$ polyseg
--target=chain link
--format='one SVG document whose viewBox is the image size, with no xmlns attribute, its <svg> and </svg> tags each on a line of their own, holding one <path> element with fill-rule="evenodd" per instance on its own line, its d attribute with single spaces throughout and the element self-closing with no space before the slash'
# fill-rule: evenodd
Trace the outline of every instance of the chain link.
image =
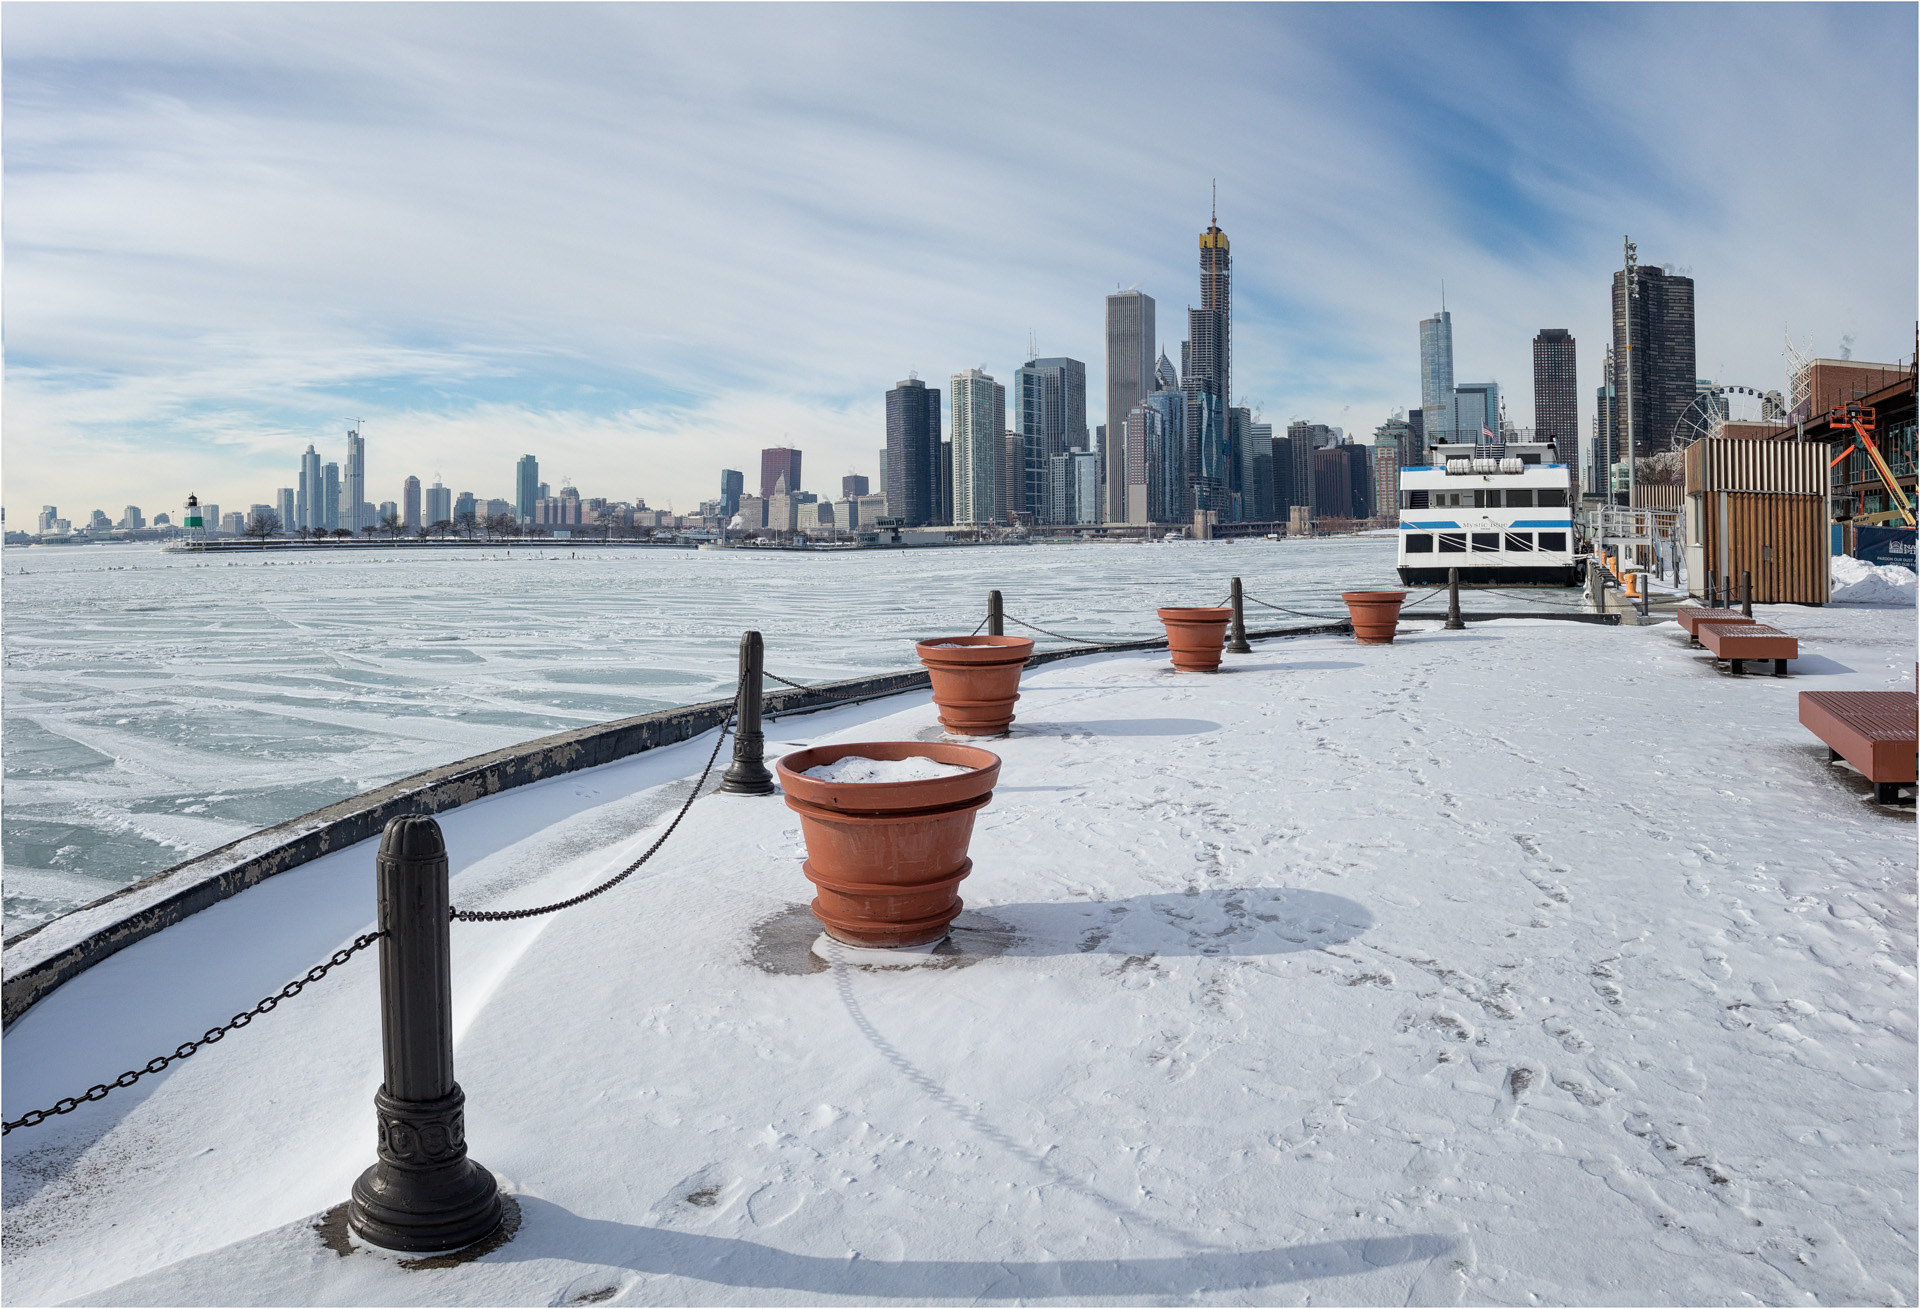
<svg viewBox="0 0 1920 1309">
<path fill-rule="evenodd" d="M 772 673 L 763 671 L 763 676 L 771 680 L 797 690 L 837 700 L 854 700 L 874 698 L 878 695 L 893 693 L 891 692 L 858 691 L 854 692 L 836 692 L 790 680 Z"/>
<path fill-rule="evenodd" d="M 1340 616 L 1311 613 L 1273 604 L 1251 595 L 1243 591 L 1243 599 L 1273 610 L 1298 616 L 1318 619 L 1324 621 L 1339 621 Z"/>
<path fill-rule="evenodd" d="M 1132 643 L 1130 642 L 1095 642 L 1080 638 L 1066 636 L 1037 626 L 1007 614 L 1005 620 L 1046 636 L 1094 649 L 1110 648 L 1115 645 Z"/>
<path fill-rule="evenodd" d="M 380 939 L 384 932 L 376 931 L 356 937 L 353 944 L 336 952 L 326 963 L 313 967 L 303 977 L 290 982 L 274 995 L 266 997 L 251 1009 L 236 1015 L 225 1025 L 206 1031 L 199 1039 L 182 1043 L 170 1054 L 156 1057 L 140 1068 L 123 1073 L 110 1083 L 96 1084 L 80 1096 L 62 1098 L 46 1110 L 30 1110 L 18 1119 L 0 1124 L 0 1135 L 8 1134 L 16 1128 L 37 1126 L 50 1117 L 70 1113 L 83 1103 L 104 1099 L 112 1090 L 134 1086 L 143 1076 L 163 1071 L 173 1062 L 188 1058 L 204 1046 L 216 1043 L 229 1033 L 248 1026 L 254 1018 L 272 1012 L 281 1001 L 295 998 L 307 985 L 320 981 L 331 971 Z"/>
<path fill-rule="evenodd" d="M 572 907 L 595 897 L 621 883 L 650 859 L 673 833 L 698 797 L 716 761 L 722 745 L 731 730 L 735 711 L 730 709 L 718 735 L 712 752 L 684 803 L 664 832 L 645 852 L 618 874 L 594 888 L 562 901 L 538 907 L 516 910 L 463 910 L 453 906 L 449 912 L 451 920 L 470 922 L 498 922 L 518 920 L 544 915 Z"/>
</svg>

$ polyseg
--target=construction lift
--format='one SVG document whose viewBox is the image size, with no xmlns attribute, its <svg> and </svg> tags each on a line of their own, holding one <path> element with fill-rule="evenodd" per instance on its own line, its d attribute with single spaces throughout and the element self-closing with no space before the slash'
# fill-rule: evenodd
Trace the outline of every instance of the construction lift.
<svg viewBox="0 0 1920 1309">
<path fill-rule="evenodd" d="M 1876 429 L 1876 416 L 1874 408 L 1855 401 L 1830 409 L 1829 424 L 1834 430 L 1851 429 L 1856 437 L 1856 443 L 1868 456 L 1907 526 L 1914 526 L 1916 522 L 1915 512 L 1910 501 L 1898 484 L 1891 470 L 1870 436 Z M 1850 445 L 1829 462 L 1832 468 L 1852 453 L 1854 446 Z"/>
</svg>

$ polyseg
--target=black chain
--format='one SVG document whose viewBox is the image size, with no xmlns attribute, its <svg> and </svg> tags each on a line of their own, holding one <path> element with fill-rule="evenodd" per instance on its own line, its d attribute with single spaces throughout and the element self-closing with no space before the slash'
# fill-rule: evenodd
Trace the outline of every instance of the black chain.
<svg viewBox="0 0 1920 1309">
<path fill-rule="evenodd" d="M 1034 625 L 1007 614 L 1006 620 L 1043 635 L 1093 649 L 1109 648 L 1115 645 L 1132 643 L 1130 642 L 1095 642 L 1080 638 L 1066 636 Z"/>
<path fill-rule="evenodd" d="M 978 635 L 982 629 L 986 626 L 989 620 L 988 618 L 983 618 L 970 635 Z"/>
<path fill-rule="evenodd" d="M 621 883 L 650 859 L 673 833 L 700 794 L 733 723 L 734 711 L 730 710 L 716 740 L 713 751 L 681 808 L 661 836 L 640 856 L 617 875 L 592 889 L 562 901 L 534 908 L 498 911 L 450 909 L 450 918 L 455 921 L 478 922 L 496 922 L 517 920 L 543 915 L 572 907 L 597 896 Z"/>
<path fill-rule="evenodd" d="M 381 938 L 384 932 L 377 931 L 357 936 L 351 946 L 337 951 L 328 961 L 309 970 L 304 977 L 290 982 L 276 994 L 265 998 L 251 1009 L 236 1015 L 226 1025 L 208 1030 L 197 1040 L 183 1043 L 170 1054 L 156 1057 L 141 1068 L 123 1073 L 111 1083 L 97 1084 L 78 1097 L 64 1097 L 48 1109 L 28 1111 L 18 1119 L 0 1124 L 0 1135 L 9 1134 L 14 1128 L 37 1126 L 49 1117 L 71 1113 L 82 1103 L 102 1100 L 115 1089 L 130 1087 L 146 1075 L 161 1072 L 173 1062 L 190 1057 L 202 1047 L 216 1043 L 230 1032 L 248 1026 L 255 1017 L 271 1012 L 282 1001 L 294 998 L 309 984 L 320 981 L 332 970 Z"/>
<path fill-rule="evenodd" d="M 1325 621 L 1338 621 L 1340 616 L 1311 613 L 1273 604 L 1243 592 L 1243 599 L 1273 610 L 1298 616 L 1319 619 Z"/>
<path fill-rule="evenodd" d="M 787 679 L 763 670 L 764 677 L 794 689 L 826 697 L 831 699 L 850 700 L 875 698 L 879 694 L 891 694 L 891 692 L 857 691 L 853 692 L 833 692 L 818 686 L 812 686 Z"/>
</svg>

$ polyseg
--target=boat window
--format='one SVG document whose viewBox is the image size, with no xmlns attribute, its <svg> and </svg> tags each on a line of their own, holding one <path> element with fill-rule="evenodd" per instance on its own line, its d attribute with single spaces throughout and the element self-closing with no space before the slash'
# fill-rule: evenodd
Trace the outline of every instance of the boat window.
<svg viewBox="0 0 1920 1309">
<path fill-rule="evenodd" d="M 1490 489 L 1486 490 L 1477 490 L 1472 493 L 1473 499 L 1473 506 L 1479 508 L 1498 507 L 1500 503 L 1501 493 L 1499 489 Z"/>
<path fill-rule="evenodd" d="M 1505 533 L 1504 540 L 1504 549 L 1510 552 L 1530 552 L 1534 550 L 1534 534 L 1529 532 Z"/>
<path fill-rule="evenodd" d="M 1433 538 L 1431 534 L 1425 533 L 1412 533 L 1407 535 L 1405 547 L 1407 553 L 1433 553 Z"/>
<path fill-rule="evenodd" d="M 1539 490 L 1537 504 L 1542 507 L 1566 507 L 1568 503 L 1566 488 L 1544 488 Z"/>
<path fill-rule="evenodd" d="M 1441 533 L 1438 538 L 1439 553 L 1466 553 L 1466 538 L 1464 534 L 1452 533 Z"/>
<path fill-rule="evenodd" d="M 1563 532 L 1540 532 L 1538 536 L 1538 549 L 1544 551 L 1566 552 L 1567 548 L 1567 534 Z"/>
<path fill-rule="evenodd" d="M 1523 465 L 1537 465 L 1541 463 L 1541 456 L 1538 454 L 1527 454 L 1523 453 L 1520 458 Z"/>
<path fill-rule="evenodd" d="M 1505 506 L 1510 507 L 1532 507 L 1534 503 L 1534 491 L 1530 489 L 1510 489 L 1505 492 Z"/>
<path fill-rule="evenodd" d="M 1474 552 L 1498 552 L 1500 547 L 1500 533 L 1473 533 L 1472 538 L 1472 547 Z"/>
</svg>

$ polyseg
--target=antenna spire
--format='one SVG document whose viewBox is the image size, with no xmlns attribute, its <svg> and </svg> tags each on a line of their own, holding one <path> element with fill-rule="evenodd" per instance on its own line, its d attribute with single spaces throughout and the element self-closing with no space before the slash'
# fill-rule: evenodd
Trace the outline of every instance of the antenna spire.
<svg viewBox="0 0 1920 1309">
<path fill-rule="evenodd" d="M 1217 228 L 1217 178 L 1212 181 L 1212 200 L 1211 207 L 1210 226 Z"/>
</svg>

